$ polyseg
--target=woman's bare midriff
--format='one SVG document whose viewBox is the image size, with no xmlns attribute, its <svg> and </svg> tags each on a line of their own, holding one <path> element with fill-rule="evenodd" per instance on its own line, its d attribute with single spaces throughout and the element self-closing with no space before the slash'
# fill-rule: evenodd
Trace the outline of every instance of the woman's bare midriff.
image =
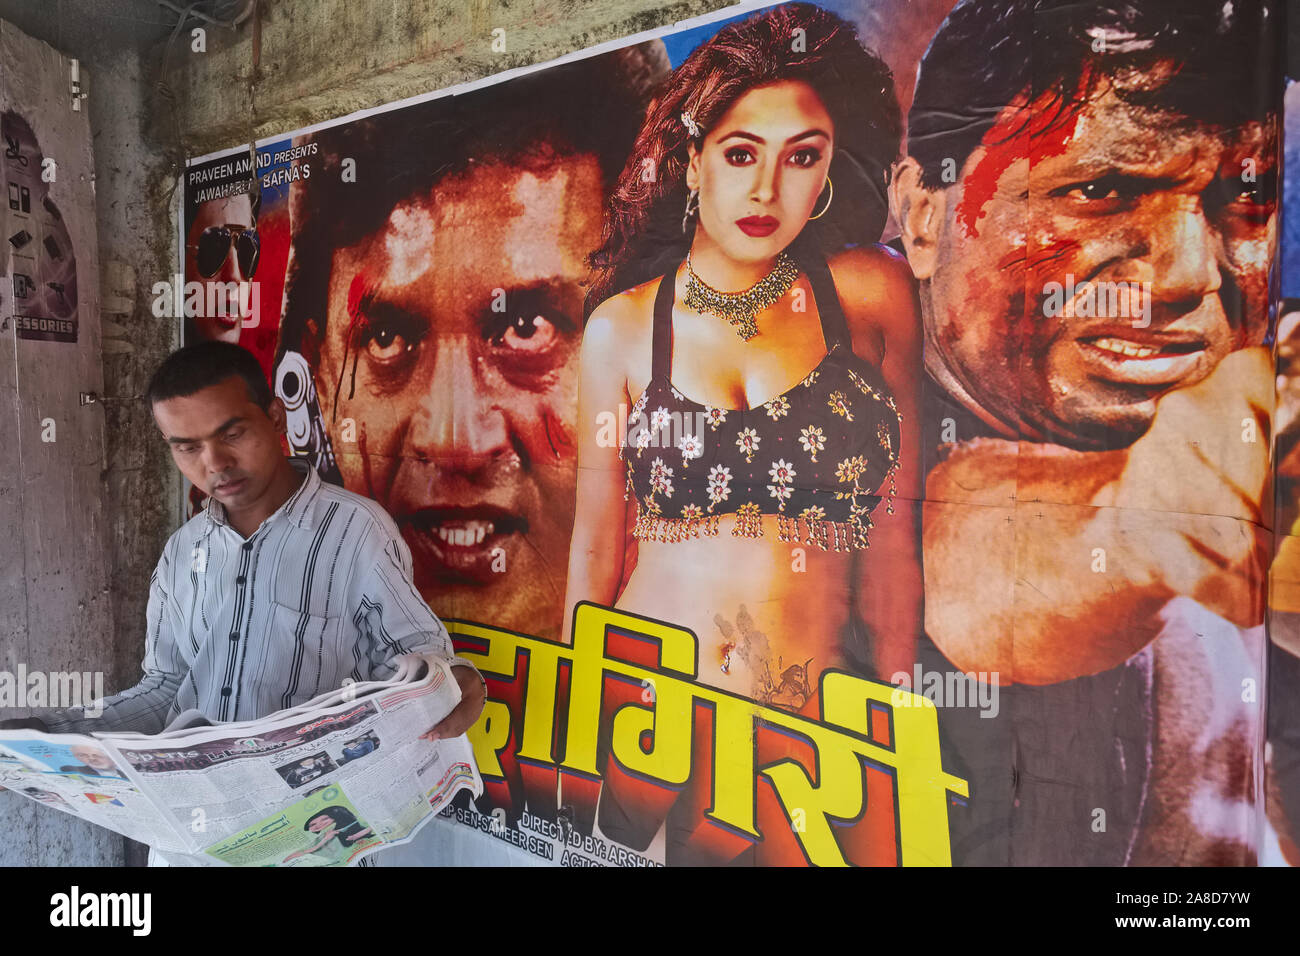
<svg viewBox="0 0 1300 956">
<path fill-rule="evenodd" d="M 735 515 L 722 516 L 718 535 L 669 543 L 641 539 L 636 567 L 615 605 L 621 609 L 693 630 L 699 641 L 699 681 L 786 709 L 799 709 L 817 687 L 819 675 L 826 667 L 844 667 L 843 630 L 851 609 L 852 553 L 824 552 L 815 545 L 779 541 L 776 520 L 772 515 L 763 515 L 763 538 L 734 537 Z"/>
</svg>

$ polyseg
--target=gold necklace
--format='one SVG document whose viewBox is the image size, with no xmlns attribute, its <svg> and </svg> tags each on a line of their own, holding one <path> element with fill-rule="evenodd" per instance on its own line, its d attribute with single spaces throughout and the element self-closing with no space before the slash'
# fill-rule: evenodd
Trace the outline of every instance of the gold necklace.
<svg viewBox="0 0 1300 956">
<path fill-rule="evenodd" d="M 710 314 L 726 320 L 743 340 L 747 341 L 758 333 L 756 316 L 786 294 L 798 276 L 798 266 L 783 250 L 778 256 L 772 270 L 749 289 L 739 292 L 729 293 L 716 290 L 700 279 L 693 270 L 689 252 L 686 261 L 688 275 L 684 305 L 700 312 Z"/>
</svg>

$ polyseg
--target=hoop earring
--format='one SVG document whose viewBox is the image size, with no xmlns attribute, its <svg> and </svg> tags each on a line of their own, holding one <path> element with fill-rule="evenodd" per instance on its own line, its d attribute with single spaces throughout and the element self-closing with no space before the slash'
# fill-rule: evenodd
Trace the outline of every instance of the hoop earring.
<svg viewBox="0 0 1300 956">
<path fill-rule="evenodd" d="M 682 232 L 685 234 L 688 230 L 691 218 L 699 212 L 699 189 L 694 189 L 689 191 L 685 209 L 682 221 Z"/>
<path fill-rule="evenodd" d="M 828 210 L 833 199 L 833 184 L 828 174 L 827 181 L 827 186 L 829 190 L 828 197 L 825 207 L 817 214 L 809 217 L 809 221 L 817 219 L 823 216 Z"/>
</svg>

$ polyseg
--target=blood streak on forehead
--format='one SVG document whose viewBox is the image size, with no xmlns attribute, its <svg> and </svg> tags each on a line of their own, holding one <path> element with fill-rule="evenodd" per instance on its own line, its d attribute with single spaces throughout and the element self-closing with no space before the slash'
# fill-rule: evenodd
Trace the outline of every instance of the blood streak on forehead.
<svg viewBox="0 0 1300 956">
<path fill-rule="evenodd" d="M 1058 95 L 1048 91 L 1031 104 L 1009 107 L 983 137 L 981 145 L 986 151 L 977 164 L 963 179 L 962 198 L 956 210 L 956 218 L 968 239 L 979 237 L 978 222 L 984 215 L 987 204 L 996 194 L 1000 178 L 1018 160 L 1028 157 L 1031 168 L 1048 158 L 1063 154 L 1073 141 L 1082 109 L 1075 109 L 1063 115 L 1056 108 Z"/>
<path fill-rule="evenodd" d="M 363 299 L 370 293 L 370 282 L 365 271 L 361 269 L 353 278 L 349 286 L 347 298 L 347 314 L 355 320 L 360 311 Z"/>
<path fill-rule="evenodd" d="M 1026 242 L 1024 236 L 1017 236 L 1013 242 L 1011 251 L 998 260 L 998 271 L 1014 276 L 1017 281 L 1025 281 L 1028 276 L 1036 275 L 1042 270 L 1049 270 L 1055 268 L 1059 262 L 1080 249 L 1082 244 L 1074 238 L 1064 237 L 1036 241 L 1031 252 L 1026 252 Z"/>
<path fill-rule="evenodd" d="M 347 295 L 347 308 L 348 324 L 344 334 L 343 343 L 344 349 L 338 381 L 335 391 L 335 416 L 337 413 L 337 398 L 347 364 L 348 353 L 352 348 L 357 329 L 366 323 L 365 311 L 376 290 L 365 270 L 359 270 L 350 282 Z M 356 361 L 354 358 L 353 371 L 353 385 L 355 381 Z M 348 398 L 352 397 L 351 387 Z"/>
</svg>

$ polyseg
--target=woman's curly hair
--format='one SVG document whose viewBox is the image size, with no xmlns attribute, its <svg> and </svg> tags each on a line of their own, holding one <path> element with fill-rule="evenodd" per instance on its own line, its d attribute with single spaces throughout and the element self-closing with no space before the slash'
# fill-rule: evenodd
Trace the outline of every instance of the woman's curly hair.
<svg viewBox="0 0 1300 956">
<path fill-rule="evenodd" d="M 804 81 L 816 92 L 834 123 L 835 150 L 829 171 L 835 194 L 827 215 L 809 224 L 800 237 L 827 254 L 853 244 L 878 240 L 887 218 L 886 178 L 901 144 L 901 117 L 891 71 L 880 58 L 863 47 L 853 26 L 834 14 L 808 3 L 791 3 L 726 26 L 692 52 L 663 83 L 649 105 L 644 122 L 609 201 L 601 246 L 589 257 L 596 274 L 587 311 L 607 297 L 668 271 L 684 256 L 691 239 L 679 228 L 686 200 L 685 173 L 692 136 L 681 114 L 689 114 L 702 139 L 739 97 L 753 89 L 783 81 Z"/>
</svg>

